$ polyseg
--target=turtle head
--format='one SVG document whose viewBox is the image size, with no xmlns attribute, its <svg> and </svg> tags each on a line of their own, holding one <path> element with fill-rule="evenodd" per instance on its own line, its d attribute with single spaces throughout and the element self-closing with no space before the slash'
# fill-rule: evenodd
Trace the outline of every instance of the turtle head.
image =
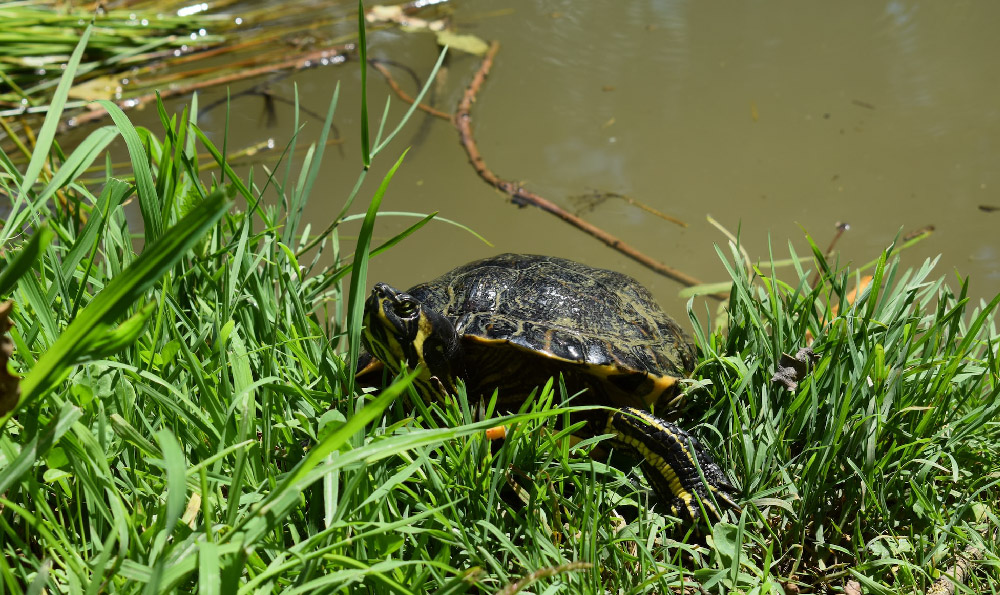
<svg viewBox="0 0 1000 595">
<path fill-rule="evenodd" d="M 409 294 L 398 291 L 384 283 L 377 283 L 365 303 L 364 324 L 362 342 L 367 350 L 398 374 L 404 362 L 411 370 L 420 365 L 423 371 L 417 380 L 420 385 L 430 387 L 430 377 L 437 377 L 448 391 L 454 391 L 457 379 L 463 375 L 461 343 L 454 325 L 445 316 Z"/>
</svg>

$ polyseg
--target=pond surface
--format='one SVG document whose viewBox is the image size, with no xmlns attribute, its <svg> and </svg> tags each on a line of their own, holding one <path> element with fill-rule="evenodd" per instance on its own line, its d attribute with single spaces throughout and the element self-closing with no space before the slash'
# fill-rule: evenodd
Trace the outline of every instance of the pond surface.
<svg viewBox="0 0 1000 595">
<path fill-rule="evenodd" d="M 852 226 L 838 244 L 842 261 L 869 262 L 897 236 L 932 224 L 936 233 L 903 254 L 907 267 L 942 253 L 937 273 L 971 275 L 973 296 L 989 298 L 1000 292 L 1000 213 L 981 209 L 1000 205 L 1000 2 L 857 1 L 833 3 L 780 0 L 726 4 L 686 1 L 609 2 L 452 0 L 454 28 L 502 44 L 496 61 L 471 113 L 482 157 L 494 172 L 580 215 L 649 255 L 708 283 L 727 279 L 714 246 L 728 241 L 705 217 L 710 215 L 739 237 L 753 259 L 767 259 L 769 241 L 777 258 L 787 258 L 789 240 L 801 254 L 809 254 L 804 229 L 825 249 L 839 221 Z M 372 262 L 369 278 L 407 287 L 469 260 L 505 251 L 553 254 L 632 274 L 652 289 L 669 313 L 683 315 L 680 283 L 664 278 L 536 208 L 519 208 L 476 176 L 450 123 L 418 112 L 411 124 L 378 159 L 354 211 L 362 211 L 384 173 L 405 147 L 412 147 L 385 198 L 383 210 L 432 212 L 472 227 L 494 243 L 489 247 L 457 227 L 435 222 Z M 277 93 L 291 98 L 297 83 L 303 107 L 323 114 L 338 79 L 343 84 L 336 123 L 345 143 L 327 151 L 326 164 L 305 216 L 315 231 L 325 228 L 339 210 L 361 167 L 358 134 L 358 63 L 302 71 L 271 86 Z M 370 56 L 402 63 L 426 78 L 438 54 L 433 34 L 392 29 L 369 34 Z M 230 148 L 248 145 L 272 134 L 280 145 L 292 125 L 292 109 L 278 105 L 278 126 L 263 128 L 259 100 L 240 99 L 232 105 Z M 451 113 L 481 59 L 454 51 L 434 87 L 432 103 Z M 681 228 L 615 197 L 597 204 L 579 197 L 598 193 L 625 195 L 688 223 Z M 373 123 L 390 92 L 381 76 L 368 72 Z M 413 224 L 413 219 L 385 218 L 376 225 L 376 243 Z M 306 114 L 302 142 L 317 139 L 319 123 Z M 417 91 L 407 73 L 396 68 L 395 77 L 412 95 Z M 355 227 L 346 226 L 341 241 L 346 252 L 353 246 Z M 396 120 L 406 106 L 393 95 L 390 119 Z M 332 38 L 344 32 L 349 23 L 316 34 Z M 220 109 L 203 123 L 223 121 Z"/>
</svg>

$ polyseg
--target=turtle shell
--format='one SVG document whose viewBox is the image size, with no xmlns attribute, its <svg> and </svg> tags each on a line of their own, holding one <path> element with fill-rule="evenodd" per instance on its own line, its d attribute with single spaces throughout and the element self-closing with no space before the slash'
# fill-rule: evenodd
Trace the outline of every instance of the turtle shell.
<svg viewBox="0 0 1000 595">
<path fill-rule="evenodd" d="M 501 403 L 513 408 L 533 389 L 561 373 L 571 394 L 588 389 L 577 403 L 640 407 L 649 409 L 666 407 L 677 392 L 676 380 L 691 371 L 695 358 L 691 342 L 677 323 L 662 311 L 646 288 L 627 275 L 551 256 L 505 254 L 463 265 L 434 280 L 414 286 L 407 293 L 452 321 L 462 341 L 465 356 L 466 384 L 471 394 L 489 394 L 499 388 Z"/>
</svg>

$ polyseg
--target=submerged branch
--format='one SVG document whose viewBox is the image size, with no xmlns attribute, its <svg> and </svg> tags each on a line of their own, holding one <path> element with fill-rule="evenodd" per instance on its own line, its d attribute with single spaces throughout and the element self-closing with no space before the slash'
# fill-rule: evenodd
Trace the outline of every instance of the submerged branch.
<svg viewBox="0 0 1000 595">
<path fill-rule="evenodd" d="M 284 61 L 266 64 L 255 68 L 251 68 L 210 79 L 160 90 L 159 94 L 162 99 L 189 94 L 207 88 L 274 73 L 277 71 L 289 69 L 295 71 L 303 70 L 327 63 L 336 63 L 344 61 L 349 53 L 353 52 L 356 44 L 346 44 L 312 51 Z M 66 125 L 71 128 L 103 118 L 108 112 L 102 107 L 96 106 L 90 111 L 76 116 L 70 119 Z M 118 106 L 125 110 L 142 106 L 156 99 L 156 92 L 151 92 L 141 96 L 117 101 Z"/>
<path fill-rule="evenodd" d="M 488 167 L 479 151 L 472 132 L 470 110 L 481 87 L 487 76 L 499 47 L 498 42 L 493 42 L 483 60 L 482 64 L 464 94 L 455 116 L 455 123 L 460 135 L 460 140 L 476 172 L 488 183 L 509 195 L 513 203 L 521 206 L 532 205 L 552 214 L 604 243 L 614 249 L 654 271 L 688 286 L 700 285 L 701 281 L 683 272 L 668 266 L 646 255 L 617 237 L 563 209 L 554 203 L 525 189 L 516 183 L 501 179 Z"/>
</svg>

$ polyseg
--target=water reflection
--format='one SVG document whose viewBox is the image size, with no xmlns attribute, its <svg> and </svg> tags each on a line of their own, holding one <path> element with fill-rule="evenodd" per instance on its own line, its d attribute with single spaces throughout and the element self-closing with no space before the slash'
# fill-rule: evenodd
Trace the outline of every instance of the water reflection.
<svg viewBox="0 0 1000 595">
<path fill-rule="evenodd" d="M 979 204 L 1000 204 L 1000 60 L 1000 38 L 993 29 L 1000 20 L 1000 3 L 853 2 L 830 4 L 775 0 L 729 5 L 675 1 L 613 3 L 564 1 L 509 0 L 500 11 L 491 0 L 453 0 L 453 21 L 460 31 L 500 41 L 502 50 L 472 113 L 482 156 L 496 173 L 573 210 L 573 197 L 593 191 L 629 195 L 691 224 L 683 230 L 619 201 L 604 201 L 583 216 L 657 258 L 709 282 L 725 278 L 713 246 L 727 240 L 704 219 L 710 213 L 739 235 L 752 256 L 766 257 L 770 241 L 777 257 L 785 256 L 788 239 L 804 254 L 803 227 L 824 245 L 838 221 L 850 221 L 853 229 L 841 243 L 844 260 L 869 261 L 900 232 L 934 224 L 938 232 L 906 254 L 908 266 L 942 252 L 941 275 L 954 268 L 973 277 L 973 290 L 980 296 L 1000 292 L 1000 241 L 995 231 L 1000 214 L 978 211 Z M 633 274 L 656 293 L 672 315 L 683 315 L 683 306 L 673 298 L 679 288 L 535 209 L 516 209 L 474 175 L 448 123 L 421 117 L 400 143 L 414 145 L 386 198 L 385 209 L 435 211 L 474 227 L 496 244 L 491 248 L 447 226 L 431 227 L 407 240 L 406 254 L 390 252 L 373 263 L 372 277 L 405 287 L 474 258 L 508 250 L 566 256 Z M 346 139 L 343 162 L 332 161 L 316 186 L 327 190 L 332 200 L 315 200 L 306 215 L 318 229 L 326 226 L 350 188 L 357 167 L 356 66 L 319 69 L 279 82 L 286 97 L 297 82 L 303 103 L 321 111 L 336 78 L 344 82 L 338 124 Z M 423 77 L 436 57 L 432 36 L 390 30 L 371 34 L 372 54 L 404 62 Z M 452 110 L 478 59 L 457 53 L 450 59 L 448 78 L 437 91 L 437 106 Z M 250 144 L 268 132 L 241 126 L 231 145 Z M 374 77 L 369 82 L 372 104 L 380 108 L 388 90 Z M 385 239 L 409 223 L 385 219 L 375 232 Z M 290 109 L 277 105 L 280 122 L 291 122 Z M 307 126 L 299 143 L 312 140 Z"/>
</svg>

